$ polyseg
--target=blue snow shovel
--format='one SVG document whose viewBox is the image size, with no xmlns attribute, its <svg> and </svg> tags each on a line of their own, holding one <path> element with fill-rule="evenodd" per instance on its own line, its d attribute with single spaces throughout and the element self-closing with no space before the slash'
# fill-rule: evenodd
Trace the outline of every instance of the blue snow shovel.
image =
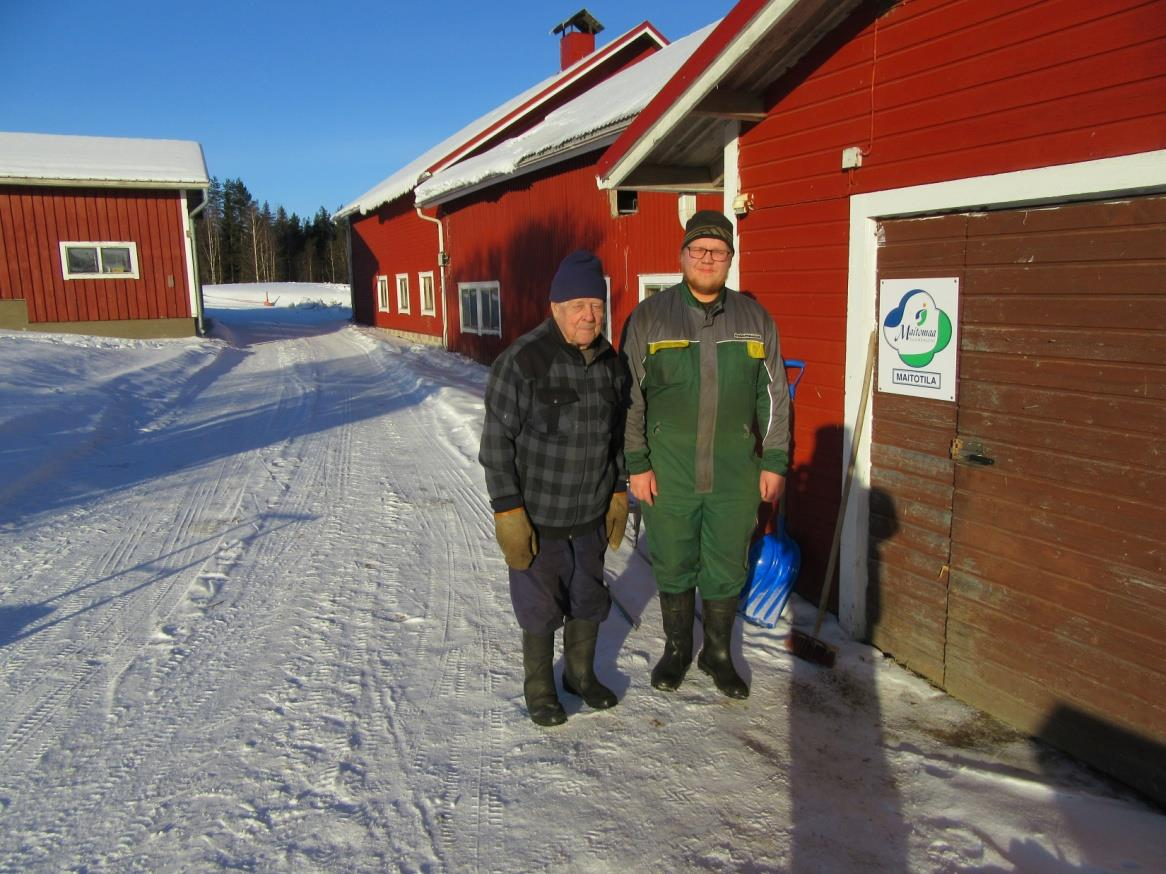
<svg viewBox="0 0 1166 874">
<path fill-rule="evenodd" d="M 801 555 L 799 546 L 787 533 L 785 527 L 785 496 L 783 492 L 776 531 L 765 535 L 753 543 L 748 556 L 748 577 L 740 598 L 738 611 L 747 622 L 767 628 L 774 628 L 791 594 L 800 569 Z M 797 369 L 797 376 L 789 385 L 790 399 L 794 399 L 797 386 L 804 373 L 805 363 L 800 360 L 785 360 L 786 369 Z"/>
</svg>

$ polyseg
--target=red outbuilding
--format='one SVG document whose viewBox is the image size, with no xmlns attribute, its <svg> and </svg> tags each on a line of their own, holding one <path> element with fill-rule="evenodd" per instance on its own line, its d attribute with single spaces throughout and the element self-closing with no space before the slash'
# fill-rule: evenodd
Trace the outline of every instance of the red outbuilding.
<svg viewBox="0 0 1166 874">
<path fill-rule="evenodd" d="M 129 337 L 170 337 L 194 335 L 200 328 L 201 302 L 194 255 L 192 216 L 202 205 L 209 182 L 201 148 L 196 142 L 12 133 L 0 133 L 0 328 Z"/>
<path fill-rule="evenodd" d="M 806 556 L 799 588 L 813 598 L 821 586 L 853 442 L 858 451 L 841 543 L 837 603 L 841 625 L 958 696 L 1115 774 L 1161 800 L 1166 796 L 1166 463 L 1159 447 L 1166 424 L 1166 4 L 1160 0 L 876 0 L 741 0 L 603 157 L 597 169 L 602 187 L 692 191 L 724 155 L 725 197 L 738 214 L 740 285 L 769 307 L 779 325 L 785 355 L 808 361 L 796 404 L 790 527 Z"/>
</svg>

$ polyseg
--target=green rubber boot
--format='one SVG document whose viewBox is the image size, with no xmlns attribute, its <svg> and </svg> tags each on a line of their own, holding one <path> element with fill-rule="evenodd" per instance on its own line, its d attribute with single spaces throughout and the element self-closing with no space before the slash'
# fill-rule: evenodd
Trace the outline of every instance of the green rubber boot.
<svg viewBox="0 0 1166 874">
<path fill-rule="evenodd" d="M 726 696 L 736 699 L 748 698 L 749 689 L 734 667 L 730 647 L 733 626 L 736 618 L 738 598 L 733 598 L 702 601 L 704 645 L 698 659 L 698 667 L 712 677 L 717 688 Z"/>
<path fill-rule="evenodd" d="M 650 675 L 653 688 L 664 691 L 675 691 L 679 688 L 692 661 L 693 641 L 693 626 L 695 611 L 695 590 L 689 590 L 680 594 L 659 592 L 663 626 L 666 638 L 664 653 Z"/>
</svg>

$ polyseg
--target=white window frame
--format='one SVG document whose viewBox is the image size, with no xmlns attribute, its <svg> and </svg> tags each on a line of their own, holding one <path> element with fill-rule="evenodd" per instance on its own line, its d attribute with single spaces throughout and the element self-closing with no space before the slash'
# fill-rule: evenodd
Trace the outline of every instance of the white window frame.
<svg viewBox="0 0 1166 874">
<path fill-rule="evenodd" d="M 458 282 L 458 288 L 459 322 L 463 333 L 483 335 L 501 336 L 501 323 L 502 317 L 501 308 L 500 285 L 499 281 L 481 281 L 477 282 Z M 498 325 L 491 329 L 484 327 L 482 317 L 485 310 L 484 304 L 491 296 L 496 297 L 498 304 Z M 475 303 L 475 319 L 473 324 L 467 323 L 467 313 L 465 305 L 467 294 L 473 294 Z"/>
<path fill-rule="evenodd" d="M 668 288 L 677 284 L 683 280 L 683 273 L 662 273 L 638 274 L 638 301 L 646 300 L 648 287 L 657 287 Z"/>
<path fill-rule="evenodd" d="M 407 273 L 395 274 L 395 279 L 397 306 L 398 313 L 407 314 L 411 313 L 410 300 L 409 277 Z"/>
<path fill-rule="evenodd" d="M 378 311 L 383 312 L 391 312 L 391 304 L 389 292 L 388 275 L 377 275 L 376 280 Z"/>
<path fill-rule="evenodd" d="M 422 316 L 436 316 L 436 289 L 434 275 L 433 271 L 418 272 L 420 311 Z M 425 290 L 427 279 L 429 290 L 429 300 L 427 305 Z"/>
<path fill-rule="evenodd" d="M 137 244 L 131 241 L 59 241 L 59 248 L 62 273 L 64 280 L 89 279 L 136 279 L 140 278 Z M 99 268 L 98 272 L 82 273 L 69 272 L 67 251 L 72 248 L 92 248 L 96 250 Z M 108 272 L 101 270 L 102 258 L 101 252 L 105 248 L 121 248 L 129 250 L 130 262 L 130 270 L 123 272 Z"/>
</svg>

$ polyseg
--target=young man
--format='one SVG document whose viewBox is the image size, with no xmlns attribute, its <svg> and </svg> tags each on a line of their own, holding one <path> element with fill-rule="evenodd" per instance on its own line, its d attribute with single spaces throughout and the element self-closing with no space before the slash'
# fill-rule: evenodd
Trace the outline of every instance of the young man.
<svg viewBox="0 0 1166 874">
<path fill-rule="evenodd" d="M 642 503 L 666 636 L 665 653 L 650 675 L 655 688 L 672 692 L 680 686 L 692 658 L 696 589 L 702 596 L 704 645 L 697 662 L 724 695 L 747 698 L 749 689 L 734 667 L 729 645 L 739 596 L 747 575 L 747 555 L 760 501 L 776 501 L 783 488 L 788 465 L 788 389 L 774 321 L 760 304 L 725 286 L 734 251 L 732 223 L 718 212 L 703 209 L 687 223 L 680 254 L 683 282 L 640 303 L 629 318 L 622 347 L 632 378 L 624 446 L 631 493 Z"/>
<path fill-rule="evenodd" d="M 579 251 L 564 258 L 549 288 L 551 318 L 518 339 L 493 363 L 485 398 L 486 413 L 479 456 L 495 516 L 496 535 L 508 565 L 512 605 L 523 633 L 524 691 L 529 717 L 537 724 L 550 727 L 567 721 L 556 693 L 553 670 L 555 629 L 565 624 L 563 688 L 597 710 L 615 706 L 617 697 L 594 676 L 594 660 L 598 629 L 610 610 L 611 599 L 603 580 L 604 552 L 622 542 L 628 510 L 622 446 L 626 369 L 603 334 L 606 289 L 601 262 L 592 253 Z"/>
</svg>

